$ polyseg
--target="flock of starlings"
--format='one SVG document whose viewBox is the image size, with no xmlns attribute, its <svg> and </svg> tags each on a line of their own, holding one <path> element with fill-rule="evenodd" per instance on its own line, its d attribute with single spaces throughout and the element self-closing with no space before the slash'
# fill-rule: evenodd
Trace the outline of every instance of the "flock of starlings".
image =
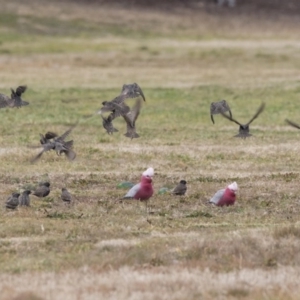
<svg viewBox="0 0 300 300">
<path fill-rule="evenodd" d="M 110 135 L 118 131 L 113 125 L 113 120 L 118 117 L 123 117 L 126 123 L 127 131 L 124 135 L 129 138 L 138 138 L 139 134 L 136 131 L 136 121 L 140 113 L 142 102 L 146 100 L 142 90 L 136 82 L 132 84 L 124 84 L 120 94 L 112 100 L 102 102 L 102 108 L 95 113 L 101 115 L 103 127 Z M 73 140 L 64 141 L 76 126 L 76 124 L 61 135 L 49 131 L 45 134 L 40 134 L 40 142 L 42 149 L 31 161 L 33 163 L 40 159 L 44 152 L 52 150 L 58 155 L 64 154 L 70 160 L 75 160 L 76 154 L 73 149 Z M 210 108 L 211 119 L 214 125 L 214 115 L 220 114 L 227 119 L 239 125 L 239 133 L 233 137 L 239 137 L 244 139 L 251 136 L 250 131 L 250 124 L 262 113 L 265 108 L 265 104 L 263 102 L 252 118 L 246 124 L 242 124 L 233 118 L 231 109 L 225 99 L 218 102 L 212 102 Z M 154 175 L 154 169 L 150 167 L 142 173 L 141 181 L 132 187 L 122 199 L 134 199 L 143 201 L 147 204 L 149 198 L 153 195 L 152 178 Z M 7 200 L 5 204 L 6 208 L 11 209 L 15 209 L 19 206 L 30 206 L 30 200 L 29 195 L 32 194 L 38 197 L 45 197 L 49 195 L 50 191 L 50 182 L 41 182 L 33 191 L 27 189 L 22 192 L 22 194 L 14 192 Z M 231 205 L 235 202 L 238 186 L 236 182 L 230 184 L 224 189 L 217 191 L 215 195 L 208 201 L 218 206 Z M 0 93 L 0 109 L 5 107 L 16 108 L 29 105 L 30 104 L 22 99 L 22 95 L 26 90 L 27 86 L 19 86 L 15 91 L 11 88 L 11 97 Z M 185 195 L 187 188 L 187 181 L 181 180 L 177 186 L 170 192 L 175 195 Z M 61 199 L 66 203 L 70 204 L 73 198 L 66 188 L 62 188 Z M 135 105 L 131 108 L 124 102 L 129 98 L 136 98 Z M 288 120 L 285 121 L 290 125 L 300 129 L 300 125 Z M 107 118 L 103 115 L 108 112 Z"/>
</svg>

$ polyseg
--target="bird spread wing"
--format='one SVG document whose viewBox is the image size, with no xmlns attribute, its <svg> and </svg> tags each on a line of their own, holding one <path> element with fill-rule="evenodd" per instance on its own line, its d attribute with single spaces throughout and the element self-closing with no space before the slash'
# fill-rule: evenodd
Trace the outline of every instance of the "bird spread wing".
<svg viewBox="0 0 300 300">
<path fill-rule="evenodd" d="M 107 133 L 109 134 L 113 134 L 113 132 L 117 132 L 119 131 L 115 128 L 114 127 L 112 121 L 113 119 L 112 114 L 110 115 L 106 118 L 103 117 L 103 115 L 101 115 L 103 121 L 102 123 L 105 130 L 106 128 Z"/>
<path fill-rule="evenodd" d="M 255 114 L 252 118 L 246 125 L 250 125 L 263 111 L 265 107 L 265 103 L 262 103 L 261 105 Z"/>
<path fill-rule="evenodd" d="M 231 117 L 233 116 L 229 116 L 223 112 L 221 112 L 222 116 L 235 123 L 241 126 L 244 126 L 236 120 Z"/>
<path fill-rule="evenodd" d="M 121 95 L 125 95 L 127 99 L 128 98 L 135 98 L 141 96 L 145 102 L 146 100 L 144 94 L 142 90 L 138 84 L 136 83 L 132 83 L 134 84 L 124 84 L 122 88 Z"/>
<path fill-rule="evenodd" d="M 42 144 L 43 150 L 34 157 L 31 161 L 31 163 L 33 163 L 37 161 L 43 154 L 45 152 L 55 148 L 55 143 L 51 142 L 46 142 L 48 143 Z"/>
<path fill-rule="evenodd" d="M 213 197 L 211 198 L 209 202 L 212 203 L 217 204 L 222 197 L 225 191 L 225 189 L 220 189 L 222 190 L 217 191 Z"/>
<path fill-rule="evenodd" d="M 286 122 L 287 123 L 293 127 L 298 128 L 296 129 L 300 129 L 300 125 L 298 125 L 298 124 L 291 121 L 287 119 L 285 120 Z"/>
<path fill-rule="evenodd" d="M 222 100 L 218 102 L 212 102 L 210 107 L 210 111 L 211 115 L 218 114 L 222 112 L 227 112 L 228 110 L 231 115 L 231 111 L 228 104 L 227 104 L 226 100 Z"/>
<path fill-rule="evenodd" d="M 76 158 L 76 154 L 72 149 L 68 149 L 63 151 L 68 159 L 69 160 L 71 161 L 75 159 Z"/>
<path fill-rule="evenodd" d="M 134 106 L 131 111 L 127 114 L 123 115 L 124 120 L 126 121 L 127 127 L 127 133 L 124 135 L 127 137 L 133 138 L 137 138 L 140 136 L 136 133 L 135 124 L 136 120 L 138 117 L 139 116 L 142 102 L 141 99 L 137 99 L 137 100 Z"/>
<path fill-rule="evenodd" d="M 72 131 L 77 125 L 76 123 L 75 125 L 74 125 L 64 133 L 60 136 L 55 139 L 55 141 L 59 142 L 63 142 L 64 140 Z"/>
<path fill-rule="evenodd" d="M 20 97 L 22 94 L 23 93 L 26 91 L 27 87 L 28 86 L 19 86 L 16 90 L 16 95 L 18 95 Z"/>
<path fill-rule="evenodd" d="M 122 198 L 133 198 L 136 194 L 140 188 L 141 186 L 141 184 L 139 183 L 135 185 L 127 192 L 127 194 Z"/>
</svg>

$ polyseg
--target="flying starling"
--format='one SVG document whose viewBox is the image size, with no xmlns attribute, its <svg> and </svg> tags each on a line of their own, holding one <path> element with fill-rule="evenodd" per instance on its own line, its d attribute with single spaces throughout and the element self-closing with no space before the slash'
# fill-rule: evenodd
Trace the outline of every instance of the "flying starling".
<svg viewBox="0 0 300 300">
<path fill-rule="evenodd" d="M 19 204 L 19 199 L 18 199 L 20 195 L 19 193 L 12 193 L 12 195 L 8 197 L 8 198 L 5 204 L 6 206 L 6 208 L 11 209 L 16 209 Z"/>
<path fill-rule="evenodd" d="M 117 132 L 119 131 L 115 128 L 114 127 L 112 122 L 113 118 L 111 113 L 107 118 L 106 118 L 101 115 L 103 122 L 102 121 L 103 126 L 106 130 L 108 134 L 112 135 L 114 131 L 115 132 Z"/>
<path fill-rule="evenodd" d="M 265 103 L 262 103 L 261 105 L 255 114 L 249 122 L 245 124 L 242 124 L 237 121 L 231 117 L 222 112 L 221 113 L 224 117 L 233 122 L 234 122 L 239 125 L 239 133 L 233 137 L 235 137 L 246 138 L 252 136 L 252 134 L 250 134 L 250 130 L 249 126 L 263 111 L 265 107 Z"/>
<path fill-rule="evenodd" d="M 132 84 L 124 84 L 121 91 L 120 95 L 115 98 L 111 101 L 106 101 L 102 102 L 103 106 L 98 112 L 98 114 L 101 114 L 105 112 L 112 112 L 113 114 L 113 118 L 117 117 L 122 116 L 130 111 L 130 109 L 124 102 L 126 99 L 131 98 L 135 98 L 140 96 L 142 97 L 144 101 L 146 101 L 145 97 L 141 89 L 138 84 L 134 83 Z"/>
<path fill-rule="evenodd" d="M 29 194 L 31 194 L 31 191 L 29 190 L 25 190 L 19 197 L 19 205 L 22 206 L 30 206 L 30 199 Z"/>
<path fill-rule="evenodd" d="M 25 101 L 23 101 L 21 97 L 24 92 L 26 91 L 27 87 L 28 86 L 19 86 L 15 92 L 12 88 L 11 91 L 11 97 L 7 96 L 3 94 L 0 94 L 0 108 L 11 107 L 11 108 L 15 107 L 19 108 L 23 106 L 29 105 L 29 103 Z"/>
<path fill-rule="evenodd" d="M 70 203 L 72 199 L 72 196 L 66 188 L 62 188 L 61 199 L 66 203 Z"/>
<path fill-rule="evenodd" d="M 36 196 L 41 198 L 44 197 L 48 196 L 50 192 L 50 183 L 48 182 L 43 182 L 45 183 L 40 183 L 39 185 L 32 194 Z"/>
<path fill-rule="evenodd" d="M 65 154 L 69 160 L 74 160 L 76 156 L 76 154 L 73 150 L 73 140 L 67 141 L 65 141 L 66 138 L 71 132 L 76 125 L 74 125 L 63 134 L 60 136 L 52 132 L 48 132 L 44 135 L 40 134 L 40 142 L 43 148 L 43 150 L 31 160 L 32 163 L 36 162 L 43 154 L 43 153 L 48 151 L 53 150 L 55 151 L 57 155 Z"/>
<path fill-rule="evenodd" d="M 137 99 L 135 104 L 133 108 L 130 111 L 130 112 L 122 116 L 125 120 L 127 125 L 127 131 L 124 135 L 129 138 L 133 139 L 134 138 L 138 138 L 139 136 L 136 132 L 135 123 L 140 113 L 141 106 L 142 102 L 141 99 Z"/>
<path fill-rule="evenodd" d="M 230 119 L 232 116 L 232 114 L 229 106 L 226 100 L 222 100 L 218 102 L 212 102 L 210 106 L 210 109 L 211 119 L 213 123 L 214 124 L 215 124 L 214 120 L 213 115 L 224 113 L 228 111 L 230 115 Z"/>
<path fill-rule="evenodd" d="M 172 194 L 177 195 L 185 195 L 185 194 L 187 190 L 187 185 L 186 187 L 187 182 L 185 180 L 181 180 L 177 186 L 173 189 Z"/>
</svg>

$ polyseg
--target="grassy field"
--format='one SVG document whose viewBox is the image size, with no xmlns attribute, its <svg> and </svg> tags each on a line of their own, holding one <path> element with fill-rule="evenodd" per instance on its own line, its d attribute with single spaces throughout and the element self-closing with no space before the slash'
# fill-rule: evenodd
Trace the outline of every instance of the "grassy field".
<svg viewBox="0 0 300 300">
<path fill-rule="evenodd" d="M 300 132 L 284 124 L 286 117 L 300 124 L 300 58 L 299 23 L 285 15 L 274 19 L 251 15 L 210 14 L 201 9 L 175 8 L 171 11 L 144 11 L 140 8 L 48 1 L 0 1 L 0 93 L 10 94 L 10 89 L 22 84 L 29 85 L 23 98 L 31 104 L 21 109 L 0 109 L 0 194 L 2 205 L 0 209 L 0 290 L 1 299 L 124 299 L 267 299 L 299 299 L 300 248 L 299 147 Z M 126 127 L 123 118 L 114 121 L 119 132 L 111 136 L 106 134 L 99 116 L 85 118 L 100 108 L 102 102 L 118 95 L 123 84 L 134 82 L 140 85 L 146 97 L 137 125 L 138 139 L 130 140 L 125 137 Z M 29 162 L 40 150 L 27 147 L 39 144 L 39 134 L 48 131 L 62 133 L 78 121 L 71 135 L 77 157 L 73 163 L 51 152 L 45 153 L 35 165 Z M 122 181 L 138 182 L 141 174 L 149 165 L 155 169 L 154 183 L 155 193 L 150 202 L 151 213 L 146 215 L 144 204 L 131 201 L 122 204 L 117 201 L 127 192 L 116 187 Z M 251 125 L 252 139 L 242 140 L 233 138 L 239 126 L 215 115 L 215 126 L 211 122 L 209 112 L 210 102 L 227 99 L 236 120 L 247 123 L 262 102 L 266 103 L 266 111 Z M 3 205 L 12 191 L 21 191 L 44 180 L 50 180 L 52 190 L 49 196 L 41 200 L 31 195 L 31 207 L 8 212 Z M 208 202 L 213 193 L 236 180 L 240 188 L 235 206 L 222 208 L 210 206 Z M 188 181 L 188 194 L 184 197 L 157 194 L 161 187 L 173 188 L 181 178 Z M 66 186 L 75 198 L 72 206 L 65 206 L 60 199 L 60 189 Z"/>
</svg>

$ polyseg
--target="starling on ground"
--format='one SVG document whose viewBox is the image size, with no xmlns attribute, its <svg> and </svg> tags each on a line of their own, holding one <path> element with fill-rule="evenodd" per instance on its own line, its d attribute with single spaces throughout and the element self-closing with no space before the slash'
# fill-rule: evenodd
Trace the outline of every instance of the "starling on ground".
<svg viewBox="0 0 300 300">
<path fill-rule="evenodd" d="M 70 203 L 72 199 L 72 196 L 66 188 L 62 188 L 61 199 L 66 203 Z"/>
<path fill-rule="evenodd" d="M 214 120 L 213 115 L 224 113 L 228 111 L 230 115 L 230 118 L 232 118 L 232 113 L 228 104 L 226 101 L 227 100 L 222 100 L 218 102 L 212 102 L 210 106 L 210 109 L 211 119 L 214 125 Z"/>
<path fill-rule="evenodd" d="M 140 112 L 142 101 L 139 99 L 138 98 L 134 106 L 128 114 L 123 115 L 124 120 L 125 119 L 127 126 L 127 131 L 124 135 L 129 138 L 133 139 L 134 138 L 138 138 L 139 136 L 136 132 L 135 123 L 140 113 Z"/>
<path fill-rule="evenodd" d="M 48 182 L 43 182 L 45 183 L 40 183 L 39 185 L 32 194 L 36 196 L 41 198 L 44 197 L 48 196 L 50 192 L 50 183 Z"/>
<path fill-rule="evenodd" d="M 185 194 L 187 190 L 187 184 L 186 186 L 187 182 L 185 180 L 181 180 L 177 186 L 173 189 L 172 194 L 177 195 L 185 195 Z"/>
<path fill-rule="evenodd" d="M 26 91 L 27 87 L 25 86 L 19 86 L 15 92 L 12 88 L 11 91 L 11 97 L 7 96 L 3 94 L 0 94 L 0 108 L 11 107 L 11 108 L 15 107 L 19 108 L 23 106 L 29 105 L 29 103 L 25 101 L 23 101 L 21 97 L 24 92 Z"/>
<path fill-rule="evenodd" d="M 19 205 L 22 206 L 30 206 L 30 199 L 29 194 L 31 194 L 31 191 L 29 190 L 25 190 L 19 197 Z"/>
<path fill-rule="evenodd" d="M 233 122 L 234 122 L 240 126 L 239 129 L 239 133 L 233 137 L 235 137 L 246 138 L 252 136 L 252 134 L 250 134 L 250 130 L 249 126 L 263 111 L 265 107 L 265 103 L 262 103 L 261 105 L 255 114 L 250 121 L 246 124 L 242 124 L 237 121 L 231 117 L 222 112 L 221 113 L 224 117 Z"/>
<path fill-rule="evenodd" d="M 19 198 L 20 194 L 18 193 L 12 193 L 12 195 L 8 197 L 8 198 L 5 205 L 6 205 L 6 208 L 11 209 L 16 209 L 19 204 Z"/>
</svg>

